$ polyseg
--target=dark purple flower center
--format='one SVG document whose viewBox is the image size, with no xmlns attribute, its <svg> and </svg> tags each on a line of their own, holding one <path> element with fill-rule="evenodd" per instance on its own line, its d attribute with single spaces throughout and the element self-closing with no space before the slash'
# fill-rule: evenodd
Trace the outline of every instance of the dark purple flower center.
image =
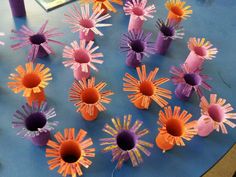
<svg viewBox="0 0 236 177">
<path fill-rule="evenodd" d="M 122 131 L 118 134 L 116 138 L 117 144 L 119 148 L 125 151 L 133 149 L 135 146 L 136 142 L 134 133 L 133 133 L 128 130 L 124 130 Z"/>
<path fill-rule="evenodd" d="M 32 44 L 39 45 L 45 42 L 46 40 L 45 36 L 42 34 L 36 34 L 30 37 L 30 41 Z"/>
<path fill-rule="evenodd" d="M 162 26 L 160 29 L 160 30 L 164 36 L 168 37 L 172 37 L 174 34 L 174 28 L 172 27 Z"/>
<path fill-rule="evenodd" d="M 88 63 L 90 61 L 90 57 L 86 51 L 82 49 L 78 49 L 80 50 L 76 50 L 74 53 L 74 57 L 76 62 L 81 63 Z"/>
<path fill-rule="evenodd" d="M 47 120 L 44 114 L 40 112 L 36 112 L 31 114 L 25 119 L 25 126 L 27 130 L 32 131 L 37 131 L 39 127 L 40 128 L 43 128 L 46 124 Z"/>
<path fill-rule="evenodd" d="M 213 104 L 209 106 L 208 111 L 209 116 L 215 121 L 218 122 L 222 122 L 222 121 L 224 118 L 224 112 L 220 105 L 216 104 Z"/>
<path fill-rule="evenodd" d="M 174 118 L 170 119 L 166 122 L 166 129 L 169 134 L 173 136 L 181 136 L 183 134 L 184 130 L 184 125 L 182 121 L 178 119 L 172 119 Z"/>
<path fill-rule="evenodd" d="M 135 40 L 133 41 L 132 41 L 130 45 L 132 50 L 138 53 L 140 53 L 144 51 L 144 43 L 140 40 Z"/>
<path fill-rule="evenodd" d="M 199 74 L 189 73 L 184 75 L 184 79 L 186 83 L 192 86 L 200 85 L 202 80 L 201 76 Z"/>
<path fill-rule="evenodd" d="M 78 161 L 78 160 L 81 156 L 81 150 L 79 146 L 75 141 L 69 140 L 67 141 L 66 141 L 61 144 L 60 151 L 60 155 L 63 160 L 68 163 L 73 163 L 77 161 Z"/>
</svg>

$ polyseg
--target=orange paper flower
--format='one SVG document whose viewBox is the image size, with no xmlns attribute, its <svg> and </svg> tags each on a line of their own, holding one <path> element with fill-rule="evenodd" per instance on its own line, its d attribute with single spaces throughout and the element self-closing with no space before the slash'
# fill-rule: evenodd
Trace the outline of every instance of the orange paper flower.
<svg viewBox="0 0 236 177">
<path fill-rule="evenodd" d="M 190 14 L 192 14 L 192 10 L 190 10 L 191 6 L 185 6 L 186 2 L 185 1 L 177 0 L 168 0 L 165 4 L 166 7 L 169 11 L 168 15 L 168 19 L 171 21 L 173 20 L 178 23 L 179 22 L 183 19 L 187 19 L 185 18 L 190 17 Z"/>
<path fill-rule="evenodd" d="M 98 8 L 100 11 L 100 9 L 104 9 L 104 12 L 107 12 L 107 10 L 110 11 L 115 12 L 113 13 L 117 12 L 117 11 L 113 5 L 110 3 L 120 4 L 118 5 L 123 5 L 123 4 L 122 0 L 93 0 L 94 5 L 93 7 L 94 9 Z"/>
<path fill-rule="evenodd" d="M 166 98 L 171 99 L 171 91 L 168 90 L 160 87 L 160 85 L 170 80 L 167 78 L 162 78 L 155 80 L 155 77 L 158 72 L 159 68 L 155 68 L 154 70 L 150 72 L 148 76 L 146 74 L 146 69 L 145 65 L 142 65 L 141 68 L 139 67 L 136 68 L 139 78 L 139 80 L 138 80 L 132 76 L 130 74 L 126 73 L 124 78 L 122 79 L 126 82 L 122 85 L 124 86 L 123 90 L 125 91 L 134 92 L 128 96 L 128 97 L 135 106 L 140 109 L 148 109 L 149 106 L 151 102 L 151 100 L 153 100 L 161 107 L 167 106 L 168 102 L 162 97 Z"/>
<path fill-rule="evenodd" d="M 163 150 L 163 152 L 172 148 L 175 144 L 179 146 L 185 146 L 185 144 L 183 141 L 183 139 L 190 141 L 197 133 L 196 125 L 196 121 L 194 121 L 188 122 L 188 121 L 192 116 L 191 114 L 187 114 L 189 113 L 185 110 L 180 113 L 181 108 L 177 106 L 174 107 L 174 111 L 172 113 L 172 110 L 170 106 L 164 108 L 164 112 L 162 111 L 159 112 L 159 119 L 157 123 L 162 127 L 160 128 L 159 129 L 159 133 L 156 138 L 156 143 L 159 148 Z"/>
<path fill-rule="evenodd" d="M 10 75 L 9 79 L 14 81 L 8 83 L 8 87 L 11 88 L 14 93 L 18 93 L 22 91 L 23 91 L 23 96 L 26 97 L 28 103 L 29 103 L 31 106 L 33 101 L 37 101 L 40 102 L 45 101 L 44 88 L 48 85 L 48 81 L 53 79 L 52 78 L 49 68 L 44 68 L 44 64 L 36 64 L 35 69 L 32 62 L 30 62 L 25 64 L 25 68 L 24 69 L 22 65 L 19 65 L 15 70 L 18 72 Z"/>
<path fill-rule="evenodd" d="M 232 113 L 233 109 L 231 105 L 228 102 L 226 105 L 226 99 L 220 98 L 217 99 L 217 95 L 215 94 L 211 94 L 210 97 L 210 101 L 209 103 L 205 97 L 201 97 L 201 101 L 200 105 L 201 109 L 201 114 L 202 114 L 201 118 L 203 118 L 206 124 L 209 123 L 211 123 L 212 124 L 214 129 L 219 132 L 221 129 L 222 133 L 227 134 L 228 132 L 225 125 L 227 125 L 231 127 L 231 128 L 235 128 L 236 126 L 236 124 L 229 120 L 230 119 L 235 120 L 236 118 L 236 113 Z"/>
<path fill-rule="evenodd" d="M 59 132 L 57 132 L 54 136 L 57 141 L 58 142 L 56 142 L 49 140 L 48 144 L 47 144 L 50 148 L 46 148 L 46 157 L 54 158 L 48 161 L 50 171 L 56 168 L 57 167 L 59 167 L 58 171 L 62 176 L 67 177 L 65 176 L 70 175 L 73 177 L 79 176 L 83 175 L 81 168 L 81 166 L 87 168 L 93 163 L 86 157 L 95 157 L 95 148 L 87 148 L 94 144 L 93 143 L 91 138 L 84 140 L 85 136 L 86 136 L 87 132 L 81 129 L 79 131 L 76 137 L 75 135 L 75 130 L 74 128 L 64 129 L 64 136 Z"/>
<path fill-rule="evenodd" d="M 106 109 L 102 103 L 106 103 L 107 104 L 111 102 L 111 99 L 107 97 L 114 94 L 111 90 L 103 91 L 101 90 L 107 85 L 105 82 L 101 82 L 96 85 L 95 84 L 95 76 L 90 79 L 89 78 L 87 82 L 85 78 L 84 78 L 80 81 L 75 81 L 72 86 L 69 93 L 70 101 L 74 102 L 76 107 L 78 107 L 76 112 L 81 112 L 82 115 L 85 120 L 95 120 L 98 114 L 98 112 L 107 110 Z"/>
</svg>

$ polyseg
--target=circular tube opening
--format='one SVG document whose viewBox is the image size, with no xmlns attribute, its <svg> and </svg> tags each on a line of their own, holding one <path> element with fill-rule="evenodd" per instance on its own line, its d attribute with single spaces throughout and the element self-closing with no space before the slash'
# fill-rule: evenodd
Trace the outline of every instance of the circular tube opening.
<svg viewBox="0 0 236 177">
<path fill-rule="evenodd" d="M 154 86 L 152 82 L 148 81 L 143 81 L 142 83 L 141 81 L 140 88 L 140 92 L 144 95 L 148 96 L 152 96 L 154 93 Z"/>
<path fill-rule="evenodd" d="M 218 122 L 222 122 L 224 118 L 224 112 L 220 105 L 216 104 L 213 104 L 209 106 L 208 111 L 209 116 L 215 121 Z"/>
<path fill-rule="evenodd" d="M 199 74 L 189 73 L 184 75 L 184 79 L 186 83 L 192 86 L 200 85 L 202 80 L 201 76 Z"/>
<path fill-rule="evenodd" d="M 82 97 L 82 101 L 88 104 L 95 104 L 99 99 L 99 91 L 98 93 L 97 89 L 93 88 L 88 88 L 82 92 L 82 96 L 80 97 Z"/>
<path fill-rule="evenodd" d="M 42 34 L 36 34 L 32 36 L 30 36 L 30 42 L 33 44 L 39 45 L 47 41 L 46 40 L 46 39 L 44 35 Z"/>
<path fill-rule="evenodd" d="M 171 12 L 178 16 L 183 16 L 184 13 L 182 9 L 177 6 L 173 6 L 170 10 L 171 10 Z"/>
<path fill-rule="evenodd" d="M 171 37 L 174 35 L 174 28 L 172 27 L 162 26 L 160 29 L 160 30 L 164 36 Z"/>
<path fill-rule="evenodd" d="M 130 45 L 132 50 L 138 53 L 140 53 L 144 51 L 144 43 L 142 41 L 138 40 L 133 40 L 135 41 L 132 41 Z"/>
<path fill-rule="evenodd" d="M 127 151 L 132 149 L 136 146 L 135 145 L 136 142 L 134 133 L 133 133 L 128 130 L 124 130 L 118 134 L 116 138 L 117 144 L 119 148 L 125 151 Z"/>
<path fill-rule="evenodd" d="M 144 12 L 142 8 L 138 7 L 134 7 L 132 10 L 132 11 L 135 15 L 140 16 L 144 15 Z"/>
<path fill-rule="evenodd" d="M 207 54 L 207 49 L 204 47 L 194 47 L 194 52 L 198 55 L 202 57 L 205 57 Z"/>
<path fill-rule="evenodd" d="M 94 27 L 94 22 L 92 20 L 88 19 L 83 19 L 81 20 L 80 20 L 79 24 L 85 28 L 90 28 Z"/>
<path fill-rule="evenodd" d="M 88 52 L 82 49 L 78 49 L 80 50 L 76 50 L 74 53 L 74 57 L 76 62 L 81 63 L 88 63 L 90 61 L 90 57 L 88 53 L 86 53 Z"/>
<path fill-rule="evenodd" d="M 81 150 L 79 146 L 76 141 L 68 140 L 70 141 L 66 141 L 61 144 L 60 153 L 61 157 L 63 160 L 64 161 L 68 163 L 73 163 L 77 161 L 78 161 L 81 156 Z"/>
<path fill-rule="evenodd" d="M 182 121 L 178 119 L 175 119 L 171 118 L 173 119 L 169 119 L 166 124 L 166 129 L 169 134 L 173 136 L 181 136 L 183 134 L 184 130 L 184 125 Z"/>
<path fill-rule="evenodd" d="M 41 80 L 39 76 L 37 74 L 33 73 L 28 73 L 30 74 L 26 74 L 23 78 L 22 83 L 26 88 L 32 88 L 36 87 L 40 84 Z"/>
<path fill-rule="evenodd" d="M 47 121 L 47 120 L 44 114 L 40 112 L 36 112 L 31 114 L 25 119 L 25 126 L 27 130 L 32 131 L 36 131 L 39 129 L 37 128 L 42 128 L 46 125 Z"/>
</svg>

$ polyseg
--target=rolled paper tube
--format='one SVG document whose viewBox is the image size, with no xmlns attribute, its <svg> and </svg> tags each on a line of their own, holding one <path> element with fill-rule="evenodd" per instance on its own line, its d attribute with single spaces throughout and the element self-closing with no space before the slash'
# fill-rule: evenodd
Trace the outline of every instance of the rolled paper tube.
<svg viewBox="0 0 236 177">
<path fill-rule="evenodd" d="M 42 58 L 48 56 L 49 55 L 44 48 L 40 46 L 38 51 L 37 56 L 38 58 Z"/>
<path fill-rule="evenodd" d="M 88 72 L 86 72 L 82 71 L 82 68 L 80 67 L 77 69 L 73 70 L 75 80 L 76 79 L 77 80 L 81 80 L 82 78 L 86 78 L 86 79 L 90 77 L 90 69 L 88 66 Z"/>
<path fill-rule="evenodd" d="M 173 12 L 169 11 L 168 15 L 167 19 L 168 18 L 170 24 L 172 25 L 176 25 L 180 23 L 182 19 L 174 14 Z"/>
<path fill-rule="evenodd" d="M 26 97 L 26 100 L 28 104 L 32 106 L 33 101 L 34 102 L 38 102 L 40 104 L 46 100 L 45 93 L 44 94 L 44 89 L 41 88 L 41 92 L 37 93 L 32 92 L 30 96 L 31 97 Z"/>
<path fill-rule="evenodd" d="M 150 105 L 152 101 L 150 98 L 150 101 L 147 108 L 146 108 L 143 106 L 142 105 L 142 100 L 144 99 L 141 98 L 139 99 L 138 100 L 134 102 L 135 107 L 139 108 L 137 109 L 148 109 L 148 108 Z"/>
<path fill-rule="evenodd" d="M 173 148 L 174 146 L 175 145 L 171 144 L 165 140 L 164 136 L 160 134 L 159 133 L 156 137 L 156 144 L 159 148 L 163 150 L 163 152 L 164 152 Z"/>
<path fill-rule="evenodd" d="M 193 89 L 191 92 L 188 97 L 184 92 L 183 91 L 183 90 L 185 86 L 185 84 L 179 84 L 176 86 L 175 93 L 176 97 L 182 100 L 187 101 L 189 100 L 193 93 Z"/>
<path fill-rule="evenodd" d="M 43 146 L 47 145 L 48 141 L 49 140 L 51 136 L 50 137 L 50 132 L 48 131 L 46 132 L 40 132 L 39 135 L 31 138 L 32 143 L 37 146 Z"/>
<path fill-rule="evenodd" d="M 198 120 L 197 125 L 198 135 L 204 137 L 208 136 L 208 135 L 214 131 L 214 121 L 213 123 L 212 119 L 209 119 L 206 123 L 206 120 L 204 120 L 204 116 L 203 116 Z"/>
<path fill-rule="evenodd" d="M 185 65 L 186 63 L 190 71 L 192 71 L 196 70 L 196 69 L 201 67 L 203 65 L 204 61 L 205 60 L 201 58 L 197 55 L 196 55 L 194 51 L 191 51 L 188 56 L 185 62 Z"/>
<path fill-rule="evenodd" d="M 85 40 L 86 42 L 93 41 L 94 40 L 94 36 L 95 36 L 93 31 L 89 30 L 88 34 L 86 34 L 86 33 L 81 31 L 80 34 L 80 40 Z"/>
<path fill-rule="evenodd" d="M 137 31 L 141 30 L 143 25 L 144 21 L 140 19 L 137 15 L 131 15 L 130 18 L 128 29 L 129 31 L 133 30 L 137 30 Z"/>
<path fill-rule="evenodd" d="M 165 55 L 172 41 L 172 39 L 170 38 L 165 38 L 163 33 L 161 32 L 160 31 L 156 40 L 155 48 L 157 53 L 163 55 Z"/>
<path fill-rule="evenodd" d="M 97 117 L 99 112 L 97 108 L 95 106 L 94 108 L 91 115 L 88 113 L 86 109 L 83 109 L 81 110 L 81 114 L 84 119 L 88 121 L 92 121 L 96 120 Z"/>
<path fill-rule="evenodd" d="M 136 55 L 132 55 L 131 53 L 133 52 L 131 51 L 132 52 L 128 52 L 126 59 L 126 65 L 132 67 L 136 68 L 136 67 L 141 65 L 141 61 L 137 60 L 137 59 Z M 141 54 L 141 60 L 143 58 L 143 54 Z"/>
<path fill-rule="evenodd" d="M 17 17 L 21 17 L 26 16 L 25 6 L 24 4 L 24 0 L 9 0 L 10 5 L 13 16 Z"/>
</svg>

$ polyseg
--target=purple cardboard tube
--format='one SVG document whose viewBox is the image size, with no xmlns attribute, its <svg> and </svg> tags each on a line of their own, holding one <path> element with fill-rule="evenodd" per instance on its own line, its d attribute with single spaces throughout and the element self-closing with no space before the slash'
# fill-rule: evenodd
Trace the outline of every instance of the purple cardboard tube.
<svg viewBox="0 0 236 177">
<path fill-rule="evenodd" d="M 24 4 L 24 0 L 9 0 L 10 5 L 13 16 L 18 17 L 22 17 L 26 16 L 25 6 Z"/>
<path fill-rule="evenodd" d="M 189 95 L 186 94 L 183 90 L 185 86 L 185 84 L 179 84 L 176 86 L 175 93 L 176 97 L 182 100 L 187 101 L 189 100 L 193 93 L 193 89 Z"/>
<path fill-rule="evenodd" d="M 37 146 L 43 146 L 47 145 L 47 143 L 50 138 L 50 132 L 48 131 L 46 132 L 40 132 L 39 135 L 31 138 L 32 143 Z"/>
<path fill-rule="evenodd" d="M 158 36 L 156 40 L 155 47 L 157 53 L 163 55 L 165 55 L 172 41 L 172 39 L 170 38 L 166 38 L 162 32 L 159 32 Z"/>
<path fill-rule="evenodd" d="M 129 51 L 126 58 L 126 65 L 132 67 L 136 68 L 137 67 L 141 65 L 141 61 L 143 57 L 143 54 L 141 54 L 141 60 L 138 60 L 136 55 L 129 54 L 131 53 Z"/>
</svg>

